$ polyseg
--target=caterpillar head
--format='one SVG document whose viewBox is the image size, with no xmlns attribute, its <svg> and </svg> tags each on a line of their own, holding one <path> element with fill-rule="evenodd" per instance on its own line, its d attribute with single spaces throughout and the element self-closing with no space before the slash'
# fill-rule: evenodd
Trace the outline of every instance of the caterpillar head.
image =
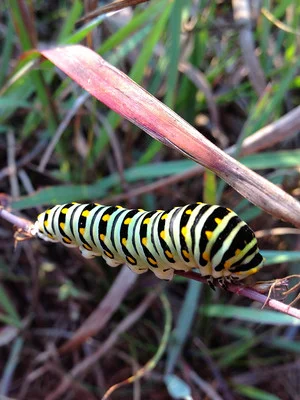
<svg viewBox="0 0 300 400">
<path fill-rule="evenodd" d="M 258 272 L 263 266 L 264 260 L 259 251 L 257 240 L 251 228 L 232 211 L 222 221 L 223 225 L 219 225 L 212 234 L 212 245 L 211 250 L 212 274 L 214 278 L 229 278 L 232 280 L 241 280 Z"/>
<path fill-rule="evenodd" d="M 264 259 L 262 255 L 260 254 L 258 250 L 257 249 L 257 253 L 248 257 L 240 264 L 231 266 L 229 269 L 233 277 L 236 277 L 236 279 L 243 279 L 258 272 L 263 266 L 264 264 Z"/>
</svg>

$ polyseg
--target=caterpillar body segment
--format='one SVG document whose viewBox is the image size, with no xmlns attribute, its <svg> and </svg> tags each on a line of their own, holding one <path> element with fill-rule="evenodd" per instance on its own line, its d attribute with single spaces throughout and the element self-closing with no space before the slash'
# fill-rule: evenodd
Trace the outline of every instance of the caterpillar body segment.
<svg viewBox="0 0 300 400">
<path fill-rule="evenodd" d="M 62 243 L 67 246 L 78 247 L 84 257 L 91 258 L 98 256 L 102 256 L 109 266 L 114 267 L 126 263 L 132 271 L 140 274 L 150 269 L 160 279 L 172 279 L 175 270 L 189 271 L 194 268 L 198 269 L 201 275 L 208 278 L 212 281 L 216 279 L 223 283 L 230 281 L 239 280 L 257 272 L 263 265 L 263 258 L 260 254 L 254 234 L 247 224 L 243 221 L 231 210 L 224 207 L 202 203 L 191 204 L 166 211 L 148 211 L 132 209 L 126 209 L 120 206 L 106 206 L 93 203 L 86 204 L 71 203 L 52 207 L 39 215 L 35 225 L 35 229 L 39 237 L 48 240 Z"/>
</svg>

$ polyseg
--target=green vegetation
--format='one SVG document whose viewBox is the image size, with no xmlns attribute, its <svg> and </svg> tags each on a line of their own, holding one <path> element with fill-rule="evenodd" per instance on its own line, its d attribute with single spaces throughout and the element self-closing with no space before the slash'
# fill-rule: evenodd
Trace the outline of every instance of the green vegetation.
<svg viewBox="0 0 300 400">
<path fill-rule="evenodd" d="M 195 162 L 152 138 L 95 99 L 48 61 L 41 60 L 33 50 L 80 43 L 91 48 L 172 109 L 223 150 L 233 146 L 230 152 L 245 165 L 280 187 L 295 198 L 299 197 L 300 66 L 299 49 L 300 4 L 297 0 L 263 1 L 261 9 L 252 8 L 250 21 L 238 21 L 235 1 L 207 1 L 153 0 L 114 14 L 106 14 L 80 24 L 76 22 L 87 12 L 82 1 L 32 2 L 32 7 L 24 0 L 7 1 L 0 18 L 0 177 L 2 196 L 0 200 L 9 209 L 33 221 L 45 206 L 76 201 L 93 201 L 106 204 L 121 204 L 130 208 L 165 209 L 202 200 L 231 207 L 256 230 L 260 231 L 259 242 L 267 264 L 255 278 L 260 281 L 279 279 L 299 273 L 299 233 L 289 224 L 274 218 L 245 199 L 210 171 L 203 171 Z M 132 277 L 126 269 L 108 268 L 102 259 L 85 260 L 77 250 L 36 240 L 18 242 L 15 248 L 12 226 L 1 219 L 0 234 L 1 251 L 0 256 L 0 397 L 35 399 L 83 398 L 100 399 L 109 388 L 131 376 L 147 374 L 142 380 L 132 378 L 112 392 L 111 399 L 189 398 L 234 399 L 296 399 L 298 394 L 299 320 L 264 308 L 259 304 L 217 288 L 215 293 L 206 285 L 177 276 L 171 283 L 161 282 L 151 273 Z M 259 129 L 265 137 L 271 129 L 272 137 L 247 151 L 243 147 Z M 298 295 L 295 290 L 282 301 L 289 303 Z M 296 285 L 300 280 L 296 278 L 289 284 Z M 169 335 L 172 316 L 173 332 Z"/>
</svg>

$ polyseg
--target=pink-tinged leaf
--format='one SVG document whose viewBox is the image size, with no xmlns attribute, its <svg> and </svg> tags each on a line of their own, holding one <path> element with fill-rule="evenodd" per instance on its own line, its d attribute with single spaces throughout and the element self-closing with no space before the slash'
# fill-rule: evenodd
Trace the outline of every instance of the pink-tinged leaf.
<svg viewBox="0 0 300 400">
<path fill-rule="evenodd" d="M 76 82 L 95 97 L 116 112 L 132 122 L 157 140 L 182 152 L 186 155 L 214 172 L 250 201 L 276 217 L 290 222 L 300 228 L 300 203 L 281 189 L 247 168 L 214 145 L 178 115 L 138 85 L 122 72 L 108 63 L 96 53 L 88 48 L 80 45 L 73 46 L 59 47 L 41 51 L 42 55 L 50 60 Z"/>
</svg>

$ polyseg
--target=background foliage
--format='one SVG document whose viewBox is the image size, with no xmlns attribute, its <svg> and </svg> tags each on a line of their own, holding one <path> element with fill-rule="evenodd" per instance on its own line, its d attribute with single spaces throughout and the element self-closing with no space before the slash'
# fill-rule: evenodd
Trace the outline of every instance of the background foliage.
<svg viewBox="0 0 300 400">
<path fill-rule="evenodd" d="M 232 208 L 256 230 L 268 264 L 259 274 L 259 280 L 279 278 L 298 272 L 296 263 L 300 256 L 299 237 L 288 225 L 265 214 L 240 196 L 208 171 L 203 175 L 190 173 L 196 164 L 141 133 L 138 129 L 92 98 L 49 63 L 39 65 L 28 49 L 81 42 L 94 49 L 184 118 L 222 149 L 241 144 L 244 139 L 300 106 L 299 39 L 300 6 L 296 0 L 251 2 L 251 13 L 243 21 L 239 19 L 238 6 L 248 5 L 247 1 L 154 1 L 111 15 L 104 15 L 80 25 L 75 23 L 93 4 L 76 1 L 26 2 L 13 0 L 7 2 L 0 18 L 0 179 L 1 191 L 10 195 L 12 208 L 33 221 L 45 205 L 83 200 L 148 209 L 168 208 L 200 200 L 223 204 Z M 15 251 L 11 225 L 1 223 L 0 262 L 0 317 L 2 324 L 0 332 L 0 395 L 21 399 L 100 398 L 109 387 L 135 373 L 144 364 L 147 370 L 156 367 L 141 381 L 118 389 L 111 398 L 166 398 L 259 399 L 296 399 L 299 392 L 299 325 L 293 325 L 282 315 L 221 291 L 212 292 L 208 287 L 176 276 L 172 283 L 162 284 L 150 273 L 139 277 L 128 275 L 127 270 L 110 269 L 100 260 L 83 260 L 75 250 L 34 241 L 19 243 Z M 299 123 L 290 136 L 259 153 L 246 156 L 240 160 L 294 196 L 299 196 L 299 134 Z M 290 127 L 288 120 L 282 130 L 288 132 Z M 170 335 L 172 316 L 174 330 Z"/>
</svg>

